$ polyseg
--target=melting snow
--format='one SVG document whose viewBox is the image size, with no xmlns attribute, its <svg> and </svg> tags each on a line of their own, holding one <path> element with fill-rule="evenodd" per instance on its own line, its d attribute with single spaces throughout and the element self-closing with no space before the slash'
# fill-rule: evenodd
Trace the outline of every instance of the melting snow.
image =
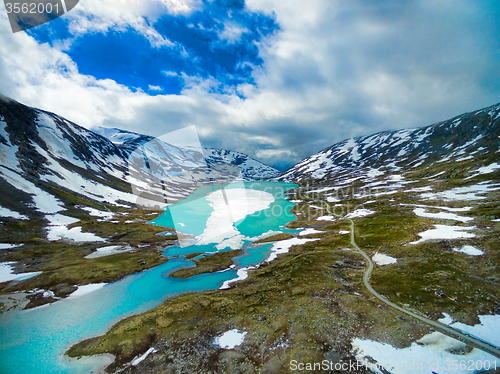
<svg viewBox="0 0 500 374">
<path fill-rule="evenodd" d="M 450 350 L 464 348 L 465 344 L 437 331 L 424 336 L 416 342 L 412 343 L 410 347 L 400 349 L 385 343 L 381 343 L 370 340 L 363 340 L 356 337 L 352 343 L 354 354 L 358 360 L 364 362 L 365 366 L 377 373 L 389 372 L 393 374 L 406 374 L 410 372 L 414 374 L 444 373 L 463 374 L 471 372 L 466 368 L 460 368 L 460 362 L 470 362 L 485 364 L 491 368 L 500 367 L 500 361 L 493 356 L 478 349 L 474 349 L 469 353 L 462 355 L 454 354 L 449 352 Z M 456 370 L 444 370 L 453 362 L 458 363 Z M 384 372 L 376 364 L 372 364 L 370 358 L 374 360 L 386 370 Z"/>
<path fill-rule="evenodd" d="M 456 226 L 438 225 L 434 225 L 436 228 L 417 234 L 422 238 L 419 240 L 408 244 L 417 244 L 428 240 L 439 239 L 449 239 L 470 238 L 475 237 L 475 234 L 463 231 L 472 230 L 476 228 L 475 226 L 471 227 Z"/>
<path fill-rule="evenodd" d="M 89 259 L 98 258 L 120 253 L 128 252 L 132 250 L 132 248 L 130 247 L 125 247 L 118 245 L 114 245 L 116 246 L 107 246 L 99 248 L 96 249 L 96 251 L 84 257 L 84 258 Z"/>
<path fill-rule="evenodd" d="M 219 289 L 226 289 L 230 288 L 230 284 L 235 282 L 240 281 L 247 279 L 248 275 L 248 270 L 251 270 L 257 268 L 257 266 L 251 266 L 247 267 L 241 268 L 237 270 L 237 278 L 231 279 L 223 282 L 223 283 Z"/>
<path fill-rule="evenodd" d="M 97 210 L 97 209 L 90 207 L 85 207 L 79 206 L 79 208 L 88 212 L 90 216 L 100 217 L 104 219 L 110 219 L 114 216 L 112 212 L 106 211 Z M 157 213 L 152 213 L 155 214 Z"/>
<path fill-rule="evenodd" d="M 315 219 L 318 221 L 334 221 L 335 219 L 335 217 L 330 215 L 325 215 L 327 216 L 321 216 Z"/>
<path fill-rule="evenodd" d="M 79 297 L 90 293 L 98 290 L 106 285 L 108 283 L 97 283 L 95 284 L 90 284 L 78 286 L 77 285 L 78 289 L 69 295 L 69 298 Z"/>
<path fill-rule="evenodd" d="M 22 244 L 14 244 L 0 243 L 0 250 L 5 249 L 9 249 L 17 247 L 22 246 Z"/>
<path fill-rule="evenodd" d="M 473 217 L 468 217 L 458 216 L 457 214 L 451 213 L 442 212 L 436 213 L 425 212 L 425 208 L 417 208 L 413 211 L 418 217 L 429 218 L 437 219 L 454 220 L 464 222 L 464 223 L 474 219 Z"/>
<path fill-rule="evenodd" d="M 475 256 L 479 256 L 483 254 L 484 254 L 484 252 L 472 246 L 468 245 L 465 245 L 460 248 L 453 248 L 454 251 L 464 253 L 468 255 Z"/>
<path fill-rule="evenodd" d="M 397 259 L 386 255 L 384 254 L 376 253 L 372 258 L 372 260 L 378 265 L 382 265 L 380 266 L 392 264 L 397 262 Z"/>
<path fill-rule="evenodd" d="M 500 348 L 500 336 L 497 332 L 500 331 L 500 315 L 479 315 L 480 324 L 474 325 L 472 326 L 464 324 L 460 322 L 453 322 L 453 319 L 448 314 L 444 313 L 442 314 L 446 317 L 439 319 L 439 322 L 446 324 L 454 328 L 464 332 L 480 339 L 496 346 Z M 497 369 L 499 366 L 500 362 L 497 361 Z"/>
<path fill-rule="evenodd" d="M 432 187 L 430 186 L 423 186 L 425 187 L 421 187 L 409 189 L 404 192 L 421 192 L 432 191 Z"/>
<path fill-rule="evenodd" d="M 434 193 L 426 193 L 419 195 L 424 199 L 433 199 L 453 201 L 456 200 L 477 200 L 486 199 L 486 196 L 478 196 L 478 194 L 484 194 L 496 190 L 500 189 L 499 184 L 489 185 L 482 183 L 465 187 L 460 187 L 454 188 L 450 190 Z"/>
<path fill-rule="evenodd" d="M 335 189 L 337 189 L 337 187 L 326 187 L 322 188 L 314 190 L 307 191 L 306 193 L 320 193 L 328 191 Z"/>
<path fill-rule="evenodd" d="M 198 245 L 214 243 L 220 243 L 217 247 L 219 250 L 228 246 L 234 249 L 239 248 L 242 243 L 243 237 L 234 225 L 235 223 L 249 215 L 261 210 L 268 208 L 274 200 L 273 194 L 262 191 L 238 188 L 213 191 L 206 198 L 210 205 L 214 209 L 207 221 L 207 225 L 205 231 L 197 237 Z"/>
<path fill-rule="evenodd" d="M 150 347 L 145 353 L 140 356 L 133 359 L 131 363 L 131 366 L 136 366 L 144 360 L 149 354 L 157 352 L 156 348 Z"/>
<path fill-rule="evenodd" d="M 233 349 L 237 346 L 242 344 L 247 333 L 246 331 L 240 332 L 236 329 L 233 329 L 226 332 L 220 336 L 214 339 L 214 344 L 218 345 L 222 348 L 227 349 Z"/>
<path fill-rule="evenodd" d="M 474 176 L 476 175 L 492 173 L 494 171 L 498 169 L 500 169 L 500 164 L 499 164 L 495 162 L 487 166 L 483 167 L 480 168 L 475 171 L 474 172 Z"/>
<path fill-rule="evenodd" d="M 463 212 L 470 211 L 473 207 L 452 208 L 451 207 L 441 206 L 434 206 L 418 204 L 405 204 L 403 203 L 399 205 L 406 206 L 414 206 L 424 208 L 432 208 L 445 210 L 453 212 Z"/>
<path fill-rule="evenodd" d="M 339 198 L 333 195 L 329 195 L 331 196 L 327 196 L 326 199 L 327 202 L 337 202 L 342 201 Z"/>
<path fill-rule="evenodd" d="M 298 235 L 301 236 L 309 235 L 314 234 L 325 233 L 325 231 L 320 231 L 313 228 L 307 228 L 299 233 Z"/>
<path fill-rule="evenodd" d="M 11 281 L 13 280 L 18 281 L 29 279 L 42 273 L 43 272 L 32 272 L 15 274 L 13 273 L 14 269 L 13 264 L 14 266 L 15 262 L 4 262 L 0 264 L 0 283 Z"/>
<path fill-rule="evenodd" d="M 81 231 L 83 229 L 80 227 L 75 227 L 69 230 L 66 226 L 62 225 L 60 226 L 49 226 L 47 236 L 48 240 L 55 241 L 59 240 L 64 239 L 72 240 L 76 242 L 102 242 L 106 240 L 91 233 L 85 233 Z"/>
<path fill-rule="evenodd" d="M 311 241 L 321 240 L 318 238 L 314 239 L 309 239 L 291 238 L 274 243 L 273 247 L 271 249 L 272 252 L 266 262 L 270 262 L 277 258 L 277 254 L 287 253 L 293 245 L 301 245 Z"/>
<path fill-rule="evenodd" d="M 26 216 L 14 211 L 12 211 L 4 207 L 0 207 L 0 217 L 8 217 L 16 219 L 28 220 L 29 218 Z"/>
<path fill-rule="evenodd" d="M 374 213 L 376 212 L 368 209 L 358 209 L 346 215 L 345 218 L 350 218 L 363 217 Z"/>
</svg>

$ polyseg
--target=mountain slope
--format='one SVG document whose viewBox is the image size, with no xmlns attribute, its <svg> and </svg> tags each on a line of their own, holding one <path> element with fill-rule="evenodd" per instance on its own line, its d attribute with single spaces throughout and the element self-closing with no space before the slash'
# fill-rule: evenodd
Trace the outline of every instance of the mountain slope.
<svg viewBox="0 0 500 374">
<path fill-rule="evenodd" d="M 0 312 L 17 309 L 30 308 L 56 301 L 67 296 L 80 286 L 88 284 L 113 282 L 129 274 L 136 273 L 163 263 L 168 260 L 163 254 L 166 247 L 176 242 L 178 238 L 172 229 L 148 224 L 163 212 L 160 208 L 183 199 L 200 186 L 251 178 L 270 171 L 242 154 L 207 151 L 211 159 L 206 158 L 204 150 L 172 145 L 152 137 L 115 130 L 106 133 L 112 140 L 77 125 L 55 114 L 26 106 L 0 95 L 0 221 L 0 265 L 2 272 L 0 283 Z M 11 296 L 13 292 L 17 293 L 14 303 Z M 246 169 L 243 173 L 239 165 Z"/>
<path fill-rule="evenodd" d="M 71 195 L 76 198 L 114 206 L 133 205 L 139 202 L 151 205 L 174 202 L 186 196 L 198 186 L 224 180 L 232 180 L 240 176 L 240 169 L 245 180 L 275 176 L 278 172 L 240 153 L 220 150 L 207 150 L 207 159 L 203 153 L 190 149 L 182 149 L 149 136 L 113 129 L 100 129 L 110 139 L 81 127 L 54 114 L 25 106 L 5 97 L 0 97 L 0 186 L 5 193 L 0 199 L 3 215 L 12 217 L 25 216 L 40 217 L 42 213 L 51 214 L 62 210 L 72 201 L 61 201 Z"/>
<path fill-rule="evenodd" d="M 487 108 L 455 117 L 449 120 L 421 128 L 395 131 L 387 131 L 368 136 L 352 138 L 341 142 L 305 159 L 281 175 L 277 180 L 316 184 L 347 177 L 372 178 L 377 176 L 409 171 L 427 167 L 440 163 L 450 163 L 456 166 L 462 165 L 464 169 L 472 171 L 495 163 L 498 159 L 498 152 L 500 145 L 500 103 Z"/>
<path fill-rule="evenodd" d="M 241 171 L 241 178 L 246 181 L 259 180 L 272 178 L 277 176 L 281 173 L 277 169 L 273 168 L 242 153 L 228 150 L 203 148 L 203 151 L 206 161 L 209 165 L 224 164 L 231 164 L 237 166 Z M 136 149 L 138 145 L 146 143 L 155 138 L 149 136 L 114 128 L 95 127 L 91 130 L 107 138 L 119 148 L 128 153 Z"/>
</svg>

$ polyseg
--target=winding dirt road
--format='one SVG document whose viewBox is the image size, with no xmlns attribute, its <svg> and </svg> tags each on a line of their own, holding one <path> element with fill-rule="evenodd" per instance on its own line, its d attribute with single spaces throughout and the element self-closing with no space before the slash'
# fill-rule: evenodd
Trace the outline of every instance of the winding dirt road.
<svg viewBox="0 0 500 374">
<path fill-rule="evenodd" d="M 371 294 L 388 306 L 396 310 L 412 317 L 435 328 L 437 330 L 460 341 L 468 343 L 472 346 L 482 350 L 500 358 L 500 349 L 488 343 L 452 328 L 442 323 L 427 318 L 417 314 L 397 305 L 375 291 L 370 284 L 370 277 L 374 266 L 370 257 L 358 247 L 355 241 L 354 227 L 354 223 L 352 219 L 348 219 L 351 223 L 351 245 L 365 258 L 368 263 L 368 267 L 363 274 L 363 281 L 365 286 Z"/>
</svg>

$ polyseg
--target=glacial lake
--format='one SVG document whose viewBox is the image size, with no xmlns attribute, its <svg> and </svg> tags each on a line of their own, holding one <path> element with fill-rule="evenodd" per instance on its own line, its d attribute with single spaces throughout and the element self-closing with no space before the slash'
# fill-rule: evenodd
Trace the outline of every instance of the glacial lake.
<svg viewBox="0 0 500 374">
<path fill-rule="evenodd" d="M 70 359 L 63 354 L 69 347 L 80 340 L 105 333 L 112 325 L 125 317 L 144 312 L 159 305 L 168 298 L 182 293 L 218 289 L 225 281 L 236 278 L 236 268 L 212 274 L 202 274 L 186 279 L 169 278 L 168 274 L 180 268 L 194 265 L 181 257 L 186 254 L 199 252 L 208 253 L 230 249 L 239 245 L 245 246 L 245 253 L 234 260 L 237 267 L 253 265 L 265 260 L 270 253 L 270 244 L 256 247 L 248 245 L 258 237 L 269 232 L 292 232 L 284 229 L 284 225 L 296 218 L 289 212 L 295 204 L 287 201 L 285 191 L 297 187 L 293 184 L 274 182 L 241 182 L 223 186 L 211 186 L 199 188 L 186 199 L 168 207 L 165 213 L 151 222 L 157 225 L 175 228 L 188 236 L 179 246 L 165 248 L 165 257 L 178 256 L 164 264 L 124 278 L 83 296 L 65 299 L 52 304 L 25 311 L 8 312 L 0 315 L 0 374 L 89 373 L 111 362 L 108 357 L 84 357 L 80 359 Z M 262 199 L 268 199 L 271 195 L 273 200 L 262 210 Z M 194 244 L 194 236 L 205 238 L 203 243 Z M 214 194 L 226 191 L 222 196 L 226 206 L 220 204 L 221 197 Z M 240 218 L 245 211 L 256 210 L 252 213 Z M 211 226 L 207 230 L 207 221 Z"/>
</svg>

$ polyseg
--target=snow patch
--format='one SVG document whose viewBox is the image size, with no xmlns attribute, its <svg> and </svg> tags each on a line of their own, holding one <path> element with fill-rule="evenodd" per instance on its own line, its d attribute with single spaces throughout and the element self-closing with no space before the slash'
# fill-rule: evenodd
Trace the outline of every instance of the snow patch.
<svg viewBox="0 0 500 374">
<path fill-rule="evenodd" d="M 498 169 L 500 169 L 500 164 L 499 164 L 495 162 L 487 166 L 483 167 L 480 168 L 475 171 L 474 172 L 474 176 L 478 175 L 491 173 Z"/>
<path fill-rule="evenodd" d="M 473 336 L 478 338 L 495 346 L 500 347 L 500 336 L 497 332 L 500 331 L 500 315 L 479 315 L 480 324 L 477 324 L 472 326 L 464 324 L 460 322 L 453 322 L 450 316 L 445 313 L 444 312 L 445 318 L 439 319 L 439 322 L 449 325 L 449 326 Z M 496 367 L 499 367 L 498 363 Z"/>
<path fill-rule="evenodd" d="M 0 243 L 0 250 L 7 249 L 15 248 L 23 245 L 21 244 L 14 244 Z"/>
<path fill-rule="evenodd" d="M 223 283 L 219 289 L 226 289 L 230 288 L 230 284 L 235 282 L 244 280 L 248 278 L 248 270 L 251 270 L 256 268 L 256 266 L 252 266 L 243 268 L 237 270 L 237 278 L 231 279 L 223 282 Z"/>
<path fill-rule="evenodd" d="M 17 212 L 13 211 L 10 210 L 4 207 L 0 207 L 0 217 L 7 217 L 17 219 L 26 220 L 30 219 L 28 217 Z"/>
<path fill-rule="evenodd" d="M 417 244 L 428 240 L 439 239 L 451 239 L 470 238 L 475 237 L 475 234 L 467 232 L 466 231 L 475 229 L 475 226 L 469 227 L 459 226 L 433 225 L 436 227 L 434 228 L 418 234 L 422 238 L 417 241 L 411 242 L 408 244 Z"/>
<path fill-rule="evenodd" d="M 14 274 L 14 266 L 15 262 L 4 262 L 0 264 L 0 283 L 12 281 L 19 281 L 28 279 L 38 275 L 43 272 L 34 272 L 22 273 Z"/>
<path fill-rule="evenodd" d="M 266 262 L 270 262 L 277 258 L 277 254 L 287 253 L 293 245 L 302 245 L 308 242 L 320 240 L 319 238 L 311 239 L 291 238 L 289 239 L 283 240 L 275 243 L 271 249 L 272 252 Z"/>
<path fill-rule="evenodd" d="M 133 249 L 130 247 L 125 247 L 120 245 L 116 245 L 114 246 L 108 246 L 97 248 L 96 251 L 84 257 L 84 258 L 89 259 L 97 258 L 102 257 L 109 256 L 115 254 L 127 252 L 131 251 Z"/>
<path fill-rule="evenodd" d="M 384 254 L 376 253 L 372 258 L 373 262 L 377 263 L 376 264 L 381 266 L 386 265 L 392 264 L 397 262 L 397 259 L 386 255 Z"/>
<path fill-rule="evenodd" d="M 144 360 L 148 355 L 152 353 L 156 353 L 157 351 L 155 348 L 151 347 L 143 354 L 133 359 L 131 363 L 131 366 L 136 366 Z"/>
<path fill-rule="evenodd" d="M 484 254 L 484 252 L 472 246 L 468 245 L 465 245 L 460 248 L 453 248 L 453 251 L 462 253 L 473 256 L 479 256 Z"/>
<path fill-rule="evenodd" d="M 236 329 L 232 329 L 219 336 L 214 339 L 214 344 L 218 345 L 222 348 L 227 349 L 233 349 L 238 346 L 242 344 L 247 333 L 246 331 L 240 332 Z"/>
<path fill-rule="evenodd" d="M 77 242 L 103 242 L 106 240 L 91 233 L 85 233 L 81 231 L 83 229 L 80 227 L 75 227 L 69 230 L 64 224 L 59 226 L 49 226 L 48 228 L 47 239 L 51 241 L 64 240 L 71 240 Z"/>
<path fill-rule="evenodd" d="M 358 217 L 363 217 L 374 213 L 376 212 L 369 209 L 358 209 L 346 215 L 345 218 L 350 218 L 350 219 Z"/>
<path fill-rule="evenodd" d="M 437 219 L 454 220 L 464 222 L 464 223 L 474 219 L 473 217 L 468 217 L 458 216 L 457 214 L 444 212 L 434 213 L 426 212 L 424 208 L 416 208 L 413 212 L 419 217 Z"/>
<path fill-rule="evenodd" d="M 471 361 L 475 363 L 480 363 L 488 365 L 492 368 L 500 366 L 500 361 L 493 356 L 478 349 L 474 349 L 469 353 L 462 355 L 457 355 L 449 352 L 450 350 L 464 348 L 465 344 L 437 331 L 424 336 L 416 342 L 413 342 L 410 347 L 400 349 L 385 343 L 381 343 L 370 340 L 363 340 L 356 337 L 352 343 L 354 354 L 359 361 L 363 362 L 365 366 L 377 373 L 389 372 L 393 374 L 406 374 L 410 372 L 414 374 L 428 374 L 432 372 L 460 374 L 470 373 L 467 368 L 461 369 L 459 364 L 456 370 L 450 371 L 443 371 L 447 364 L 452 362 Z M 378 366 L 379 364 L 386 370 L 382 371 Z M 376 361 L 378 365 L 372 362 L 370 358 Z M 430 364 L 437 365 L 431 368 Z"/>
<path fill-rule="evenodd" d="M 473 185 L 465 187 L 457 187 L 450 190 L 434 193 L 425 193 L 420 195 L 421 199 L 433 200 L 431 199 L 440 200 L 455 201 L 466 200 L 468 201 L 486 199 L 486 197 L 480 195 L 484 194 L 500 189 L 500 185 L 496 184 L 490 185 L 481 183 L 479 184 Z"/>
<path fill-rule="evenodd" d="M 106 211 L 102 211 L 91 207 L 87 207 L 79 206 L 79 208 L 83 210 L 88 212 L 90 216 L 100 217 L 104 219 L 110 219 L 114 216 L 112 212 Z M 157 213 L 152 213 L 155 214 Z"/>
<path fill-rule="evenodd" d="M 318 221 L 334 221 L 335 219 L 335 217 L 330 215 L 325 215 L 327 216 L 321 216 L 315 219 Z"/>
<path fill-rule="evenodd" d="M 307 228 L 299 233 L 298 235 L 301 236 L 309 235 L 314 234 L 324 233 L 327 231 L 320 231 L 313 228 Z"/>
<path fill-rule="evenodd" d="M 95 284 L 90 284 L 78 286 L 77 285 L 78 289 L 69 295 L 68 298 L 73 298 L 82 296 L 98 290 L 105 286 L 108 283 L 97 283 Z"/>
</svg>

